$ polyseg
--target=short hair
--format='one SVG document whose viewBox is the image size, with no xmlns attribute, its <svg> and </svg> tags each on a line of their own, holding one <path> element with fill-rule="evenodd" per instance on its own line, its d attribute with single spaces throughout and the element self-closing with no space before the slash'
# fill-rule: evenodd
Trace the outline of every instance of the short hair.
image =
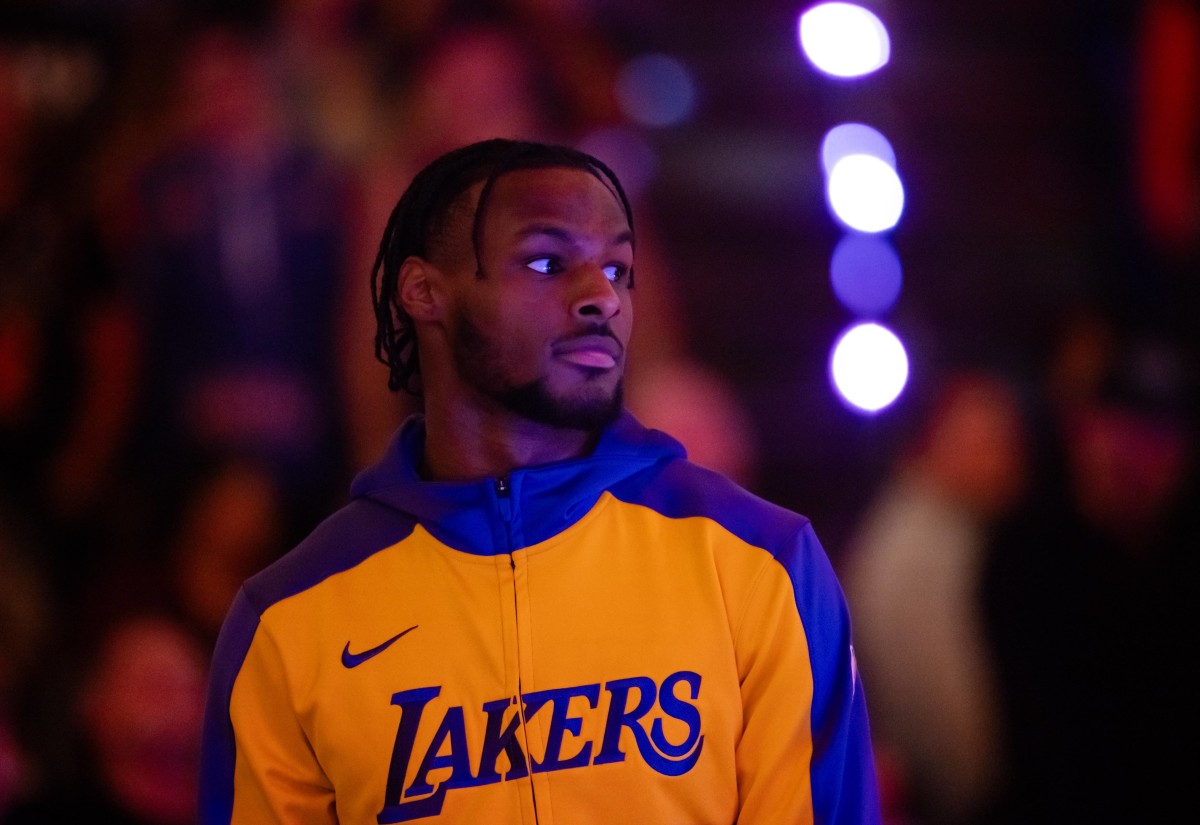
<svg viewBox="0 0 1200 825">
<path fill-rule="evenodd" d="M 389 216 L 371 274 L 372 299 L 376 320 L 375 357 L 389 368 L 388 388 L 418 394 L 419 354 L 414 326 L 398 297 L 399 268 L 411 256 L 428 257 L 432 248 L 444 238 L 456 201 L 473 185 L 484 182 L 472 221 L 471 240 L 477 263 L 485 208 L 496 180 L 508 173 L 522 169 L 569 168 L 584 170 L 611 186 L 623 207 L 631 232 L 634 227 L 630 202 L 614 171 L 591 155 L 566 146 L 496 138 L 461 147 L 436 158 L 416 175 Z M 628 283 L 632 286 L 632 271 Z"/>
</svg>

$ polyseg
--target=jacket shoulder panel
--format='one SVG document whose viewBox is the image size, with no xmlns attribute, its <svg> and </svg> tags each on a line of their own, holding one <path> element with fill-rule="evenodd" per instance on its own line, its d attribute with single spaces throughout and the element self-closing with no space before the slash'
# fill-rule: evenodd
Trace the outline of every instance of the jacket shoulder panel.
<svg viewBox="0 0 1200 825">
<path fill-rule="evenodd" d="M 657 464 L 624 480 L 610 488 L 612 495 L 625 502 L 645 506 L 669 518 L 703 517 L 713 521 L 746 543 L 777 555 L 792 537 L 809 525 L 807 518 L 756 496 L 722 475 L 684 460 L 673 460 Z"/>
<path fill-rule="evenodd" d="M 272 605 L 312 588 L 334 575 L 355 567 L 376 553 L 394 545 L 411 534 L 416 523 L 414 519 L 377 502 L 358 498 L 336 512 L 316 527 L 308 537 L 277 561 L 247 581 L 244 587 L 246 597 L 260 615 Z"/>
</svg>

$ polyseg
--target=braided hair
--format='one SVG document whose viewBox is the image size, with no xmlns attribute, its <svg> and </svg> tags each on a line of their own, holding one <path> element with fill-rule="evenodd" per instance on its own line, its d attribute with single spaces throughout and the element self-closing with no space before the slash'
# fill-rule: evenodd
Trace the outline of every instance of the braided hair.
<svg viewBox="0 0 1200 825">
<path fill-rule="evenodd" d="M 458 198 L 473 185 L 484 182 L 473 217 L 471 239 L 478 268 L 477 277 L 482 277 L 479 252 L 485 208 L 497 178 L 519 169 L 570 168 L 585 170 L 610 186 L 620 201 L 632 231 L 633 223 L 631 205 L 615 173 L 596 157 L 566 146 L 496 138 L 464 146 L 440 156 L 417 174 L 392 211 L 384 232 L 371 274 L 372 299 L 376 320 L 375 357 L 389 368 L 388 388 L 418 394 L 419 356 L 414 324 L 399 300 L 398 279 L 402 263 L 411 256 L 428 257 L 431 248 L 441 241 L 449 225 L 451 212 Z M 633 272 L 629 272 L 629 286 L 633 283 Z"/>
</svg>

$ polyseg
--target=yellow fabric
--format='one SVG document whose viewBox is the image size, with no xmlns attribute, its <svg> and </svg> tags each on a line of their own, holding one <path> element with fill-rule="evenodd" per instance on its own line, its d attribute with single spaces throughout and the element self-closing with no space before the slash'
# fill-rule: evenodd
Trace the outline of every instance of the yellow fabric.
<svg viewBox="0 0 1200 825">
<path fill-rule="evenodd" d="M 438 822 L 596 825 L 629 821 L 630 810 L 644 823 L 737 823 L 812 822 L 810 711 L 813 688 L 806 643 L 787 572 L 764 550 L 746 544 L 707 518 L 672 519 L 605 494 L 588 515 L 552 539 L 505 556 L 477 556 L 450 550 L 419 527 L 402 542 L 266 610 L 233 688 L 230 710 L 237 740 L 233 823 L 371 823 L 399 815 L 430 792 L 388 800 L 386 791 L 403 717 L 415 706 L 393 704 L 393 695 L 425 688 L 438 689 L 423 707 L 402 788 L 412 788 L 424 758 L 440 758 L 448 765 L 427 771 L 428 786 L 443 794 Z M 449 788 L 453 758 L 467 759 L 470 781 L 478 777 L 488 718 L 484 704 L 525 696 L 527 720 L 516 741 L 532 761 L 581 764 L 510 778 L 507 753 L 495 758 L 496 782 Z M 667 712 L 661 691 L 648 712 L 618 730 L 621 758 L 597 762 L 612 722 L 645 698 L 624 679 L 669 691 Z M 667 766 L 695 764 L 677 776 L 663 774 L 642 757 L 645 741 L 682 748 L 695 739 L 688 752 L 657 752 Z M 342 662 L 343 650 L 365 652 L 415 625 L 415 629 L 352 669 Z M 460 712 L 467 754 L 455 754 L 454 715 Z M 540 708 L 529 706 L 531 694 L 567 690 Z M 688 722 L 687 704 L 698 711 L 699 731 Z M 428 753 L 439 729 L 445 734 L 435 751 Z M 546 751 L 557 730 L 557 753 Z M 620 694 L 626 707 L 610 708 Z M 521 709 L 514 703 L 504 722 Z"/>
</svg>

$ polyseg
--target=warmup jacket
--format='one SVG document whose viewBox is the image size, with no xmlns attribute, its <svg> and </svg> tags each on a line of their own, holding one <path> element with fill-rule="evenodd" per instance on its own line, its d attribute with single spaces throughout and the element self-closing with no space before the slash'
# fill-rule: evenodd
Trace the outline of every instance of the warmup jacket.
<svg viewBox="0 0 1200 825">
<path fill-rule="evenodd" d="M 604 433 L 591 456 L 516 471 L 504 478 L 461 483 L 421 481 L 416 471 L 423 448 L 424 425 L 418 416 L 402 427 L 383 460 L 354 479 L 352 500 L 288 555 L 247 582 L 233 604 L 216 648 L 205 727 L 201 784 L 201 823 L 521 823 L 525 825 L 875 823 L 880 818 L 864 699 L 852 652 L 848 618 L 841 590 L 807 519 L 755 498 L 726 479 L 688 462 L 679 443 L 625 415 Z"/>
</svg>

